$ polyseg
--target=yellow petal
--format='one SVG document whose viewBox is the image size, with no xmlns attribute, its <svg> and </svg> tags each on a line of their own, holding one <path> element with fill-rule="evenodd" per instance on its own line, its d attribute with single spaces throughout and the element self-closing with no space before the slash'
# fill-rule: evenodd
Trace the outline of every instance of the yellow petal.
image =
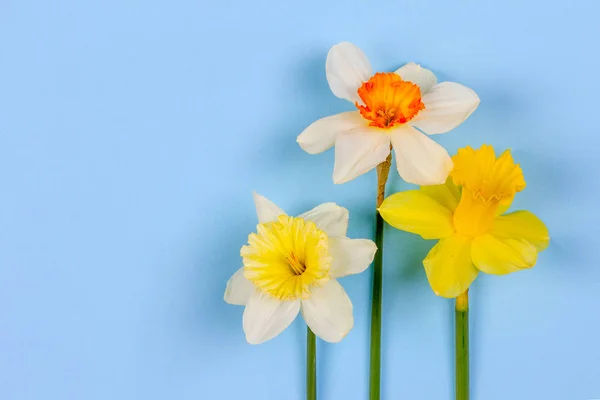
<svg viewBox="0 0 600 400">
<path fill-rule="evenodd" d="M 523 239 L 495 236 L 491 234 L 486 234 L 474 239 L 471 248 L 471 255 L 474 265 L 481 271 L 489 274 L 502 275 L 533 267 L 537 259 L 537 251 L 534 245 Z"/>
<path fill-rule="evenodd" d="M 501 215 L 505 213 L 510 207 L 513 201 L 515 196 L 514 195 L 509 197 L 503 198 L 499 201 L 499 205 L 497 210 L 496 211 L 496 215 Z"/>
<path fill-rule="evenodd" d="M 454 233 L 451 211 L 437 202 L 435 200 L 419 190 L 412 190 L 396 193 L 386 198 L 378 210 L 384 220 L 394 227 L 401 230 L 421 235 L 425 239 L 436 239 L 448 237 Z"/>
<path fill-rule="evenodd" d="M 422 186 L 419 190 L 426 194 L 451 211 L 454 212 L 460 200 L 461 194 L 460 189 L 453 183 L 451 178 L 448 178 L 445 184 L 438 185 Z"/>
<path fill-rule="evenodd" d="M 508 237 L 524 239 L 534 245 L 538 251 L 544 250 L 548 245 L 550 239 L 548 229 L 540 219 L 530 212 L 526 211 L 518 211 L 495 218 L 491 234 L 501 237 Z"/>
<path fill-rule="evenodd" d="M 471 260 L 471 239 L 461 235 L 453 235 L 439 241 L 431 250 L 423 262 L 430 285 L 435 293 L 437 295 L 449 298 L 457 297 L 466 291 L 477 276 L 479 271 L 476 269 Z"/>
</svg>

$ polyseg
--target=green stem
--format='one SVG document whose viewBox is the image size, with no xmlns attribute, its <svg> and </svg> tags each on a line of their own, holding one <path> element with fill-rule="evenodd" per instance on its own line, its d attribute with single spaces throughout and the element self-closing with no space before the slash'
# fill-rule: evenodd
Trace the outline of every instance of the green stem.
<svg viewBox="0 0 600 400">
<path fill-rule="evenodd" d="M 468 290 L 464 293 L 456 298 L 455 317 L 455 335 L 456 383 L 456 400 L 469 400 L 469 317 L 468 294 Z"/>
<path fill-rule="evenodd" d="M 382 306 L 382 284 L 383 268 L 382 264 L 383 256 L 383 235 L 384 223 L 382 218 L 378 211 L 376 211 L 376 222 L 375 243 L 378 249 L 375 255 L 373 270 L 372 297 L 371 322 L 370 363 L 370 400 L 380 400 L 381 384 L 381 328 Z M 385 187 L 391 163 L 391 152 L 386 160 L 377 167 L 378 183 L 378 188 L 376 208 L 379 208 L 383 201 L 385 196 Z"/>
<path fill-rule="evenodd" d="M 375 240 L 378 250 L 375 255 L 374 266 L 372 296 L 371 325 L 370 363 L 370 400 L 380 400 L 381 376 L 381 319 L 382 297 L 382 264 L 383 224 L 383 220 L 378 212 L 376 220 L 376 231 Z"/>
<path fill-rule="evenodd" d="M 316 337 L 309 327 L 307 327 L 307 350 L 306 357 L 307 355 L 306 374 L 306 396 L 307 400 L 317 400 L 316 381 Z"/>
</svg>

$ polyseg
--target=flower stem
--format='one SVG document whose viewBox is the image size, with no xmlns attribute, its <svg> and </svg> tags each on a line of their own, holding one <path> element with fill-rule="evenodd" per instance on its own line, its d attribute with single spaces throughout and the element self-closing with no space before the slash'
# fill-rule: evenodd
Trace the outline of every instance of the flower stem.
<svg viewBox="0 0 600 400">
<path fill-rule="evenodd" d="M 469 400 L 469 319 L 468 290 L 456 298 L 455 313 L 455 335 L 456 385 L 456 400 Z"/>
<path fill-rule="evenodd" d="M 306 357 L 307 355 L 306 374 L 306 400 L 317 400 L 316 383 L 316 337 L 309 327 L 307 327 L 307 350 Z"/>
<path fill-rule="evenodd" d="M 383 270 L 382 266 L 383 254 L 383 219 L 377 210 L 376 212 L 376 224 L 375 241 L 378 250 L 375 255 L 373 276 L 372 293 L 371 328 L 370 359 L 370 400 L 380 400 L 381 382 L 381 337 L 382 293 L 382 280 Z M 387 180 L 391 163 L 391 151 L 386 160 L 377 167 L 378 183 L 378 188 L 376 208 L 379 208 L 385 197 L 385 187 Z"/>
</svg>

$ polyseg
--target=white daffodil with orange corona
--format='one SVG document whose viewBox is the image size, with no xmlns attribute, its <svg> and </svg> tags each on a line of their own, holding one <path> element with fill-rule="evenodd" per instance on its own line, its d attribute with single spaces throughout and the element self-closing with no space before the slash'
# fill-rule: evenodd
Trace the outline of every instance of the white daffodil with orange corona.
<svg viewBox="0 0 600 400">
<path fill-rule="evenodd" d="M 359 48 L 347 41 L 331 47 L 327 57 L 326 66 L 327 80 L 334 95 L 352 102 L 357 107 L 356 111 L 345 112 L 318 120 L 308 127 L 298 136 L 297 141 L 304 150 L 311 154 L 320 153 L 335 145 L 335 161 L 333 179 L 335 183 L 347 182 L 367 172 L 386 160 L 393 147 L 395 153 L 398 172 L 405 181 L 421 185 L 442 184 L 453 167 L 451 158 L 445 149 L 427 136 L 445 133 L 459 126 L 478 107 L 479 99 L 474 91 L 458 83 L 448 82 L 437 83 L 436 77 L 431 71 L 411 62 L 393 72 L 379 72 L 374 74 L 369 60 Z"/>
<path fill-rule="evenodd" d="M 470 147 L 462 148 L 453 158 L 454 166 L 447 183 L 394 194 L 385 199 L 379 210 L 383 219 L 396 228 L 420 235 L 425 239 L 439 239 L 423 262 L 430 285 L 436 294 L 444 297 L 453 298 L 465 293 L 480 271 L 490 274 L 502 275 L 534 267 L 538 253 L 550 244 L 548 230 L 542 221 L 529 211 L 517 211 L 505 214 L 516 193 L 524 189 L 526 185 L 520 165 L 515 164 L 509 150 L 497 158 L 492 146 L 484 145 L 478 151 Z"/>
<path fill-rule="evenodd" d="M 364 271 L 372 262 L 377 248 L 372 240 L 346 238 L 349 217 L 348 210 L 333 203 L 324 203 L 297 217 L 289 216 L 271 201 L 255 193 L 254 197 L 259 222 L 256 233 L 249 234 L 248 243 L 240 249 L 244 264 L 228 281 L 224 297 L 226 302 L 237 305 L 244 305 L 243 326 L 247 341 L 252 344 L 258 344 L 271 339 L 288 327 L 300 312 L 309 327 L 316 335 L 329 342 L 338 342 L 346 336 L 353 326 L 353 306 L 342 286 L 338 283 L 337 278 Z"/>
</svg>

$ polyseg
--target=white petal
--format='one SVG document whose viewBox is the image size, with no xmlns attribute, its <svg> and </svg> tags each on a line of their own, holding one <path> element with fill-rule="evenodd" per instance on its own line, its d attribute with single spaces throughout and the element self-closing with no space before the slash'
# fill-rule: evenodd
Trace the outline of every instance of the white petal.
<svg viewBox="0 0 600 400">
<path fill-rule="evenodd" d="M 338 114 L 320 119 L 313 123 L 308 127 L 297 137 L 297 141 L 303 150 L 311 154 L 318 154 L 332 147 L 338 134 L 349 131 L 358 127 L 365 125 L 365 121 L 358 111 L 351 111 Z"/>
<path fill-rule="evenodd" d="M 302 301 L 302 315 L 310 329 L 319 337 L 325 341 L 334 343 L 342 340 L 349 332 L 353 326 L 353 307 L 351 301 L 342 287 L 334 278 L 321 287 L 315 288 L 308 299 Z"/>
<path fill-rule="evenodd" d="M 290 325 L 297 316 L 300 309 L 300 300 L 288 301 L 283 301 L 277 300 L 257 290 L 250 298 L 246 306 L 243 316 L 243 327 L 248 343 L 253 344 L 259 344 L 271 339 L 278 335 Z"/>
<path fill-rule="evenodd" d="M 396 163 L 399 174 L 406 182 L 424 186 L 430 185 L 443 184 L 453 167 L 453 163 L 447 151 L 440 145 L 422 133 L 409 126 L 404 126 L 397 129 L 392 132 L 392 143 L 396 157 Z"/>
<path fill-rule="evenodd" d="M 330 271 L 330 275 L 336 278 L 348 275 L 360 273 L 367 269 L 372 262 L 377 249 L 376 245 L 373 241 L 366 239 L 352 239 L 345 237 L 329 237 L 329 252 L 332 257 L 332 263 Z"/>
<path fill-rule="evenodd" d="M 285 215 L 285 212 L 276 205 L 271 201 L 263 196 L 254 192 L 253 195 L 257 214 L 259 223 L 264 223 L 274 221 L 281 215 Z"/>
<path fill-rule="evenodd" d="M 368 59 L 361 49 L 349 42 L 343 42 L 333 46 L 329 51 L 326 62 L 326 74 L 329 85 L 335 96 L 354 102 L 361 102 L 357 92 L 362 83 L 369 80 L 372 75 L 372 68 Z"/>
<path fill-rule="evenodd" d="M 378 132 L 379 128 L 365 127 L 357 129 L 338 135 L 335 146 L 335 160 L 333 176 L 334 183 L 338 184 L 347 182 L 367 172 L 375 167 L 386 159 L 390 152 L 390 135 L 384 132 Z"/>
<path fill-rule="evenodd" d="M 252 294 L 257 290 L 254 284 L 244 276 L 244 268 L 242 267 L 236 271 L 232 277 L 228 280 L 224 297 L 224 299 L 227 303 L 235 305 L 246 305 Z"/>
<path fill-rule="evenodd" d="M 345 236 L 348 228 L 349 213 L 347 209 L 331 202 L 328 202 L 320 205 L 298 216 L 299 217 L 315 223 L 319 229 L 323 230 L 328 236 Z"/>
<path fill-rule="evenodd" d="M 421 67 L 420 65 L 413 62 L 409 62 L 394 72 L 399 75 L 403 80 L 412 82 L 419 86 L 422 96 L 431 90 L 437 83 L 437 79 L 434 73 L 428 69 Z"/>
<path fill-rule="evenodd" d="M 421 111 L 410 123 L 428 134 L 438 134 L 447 132 L 455 128 L 465 121 L 476 108 L 479 104 L 480 100 L 476 93 L 471 89 L 457 83 L 451 82 L 443 82 L 433 87 L 427 94 L 423 96 L 422 100 L 425 105 L 425 110 Z"/>
</svg>

